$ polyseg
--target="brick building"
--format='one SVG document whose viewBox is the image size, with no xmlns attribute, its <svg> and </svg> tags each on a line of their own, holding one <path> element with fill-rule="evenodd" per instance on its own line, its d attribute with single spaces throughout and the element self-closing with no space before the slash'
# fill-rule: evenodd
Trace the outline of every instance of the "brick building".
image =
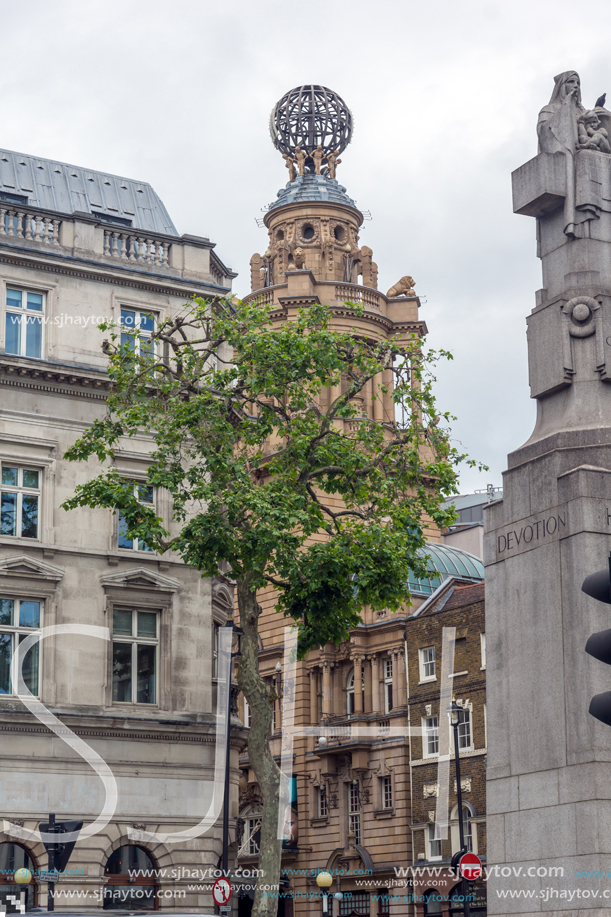
<svg viewBox="0 0 611 917">
<path fill-rule="evenodd" d="M 451 902 L 436 900 L 435 895 L 451 897 L 457 883 L 453 872 L 447 868 L 453 853 L 460 849 L 454 751 L 447 707 L 453 696 L 462 710 L 458 733 L 461 764 L 461 782 L 465 839 L 469 849 L 486 862 L 486 795 L 485 791 L 487 746 L 485 674 L 486 670 L 484 584 L 467 584 L 451 576 L 407 620 L 409 719 L 411 728 L 421 727 L 422 735 L 413 735 L 410 743 L 411 827 L 414 866 L 423 870 L 422 875 L 413 879 L 417 915 L 462 913 Z M 449 822 L 446 840 L 435 837 L 436 805 L 444 799 L 444 779 L 447 785 Z M 479 883 L 474 890 L 477 897 L 471 912 L 481 914 L 485 906 L 485 886 Z M 451 662 L 451 644 L 443 642 L 444 628 L 447 635 L 455 635 L 453 666 Z M 443 690 L 442 672 L 452 683 L 446 690 L 447 698 L 440 695 Z"/>
</svg>

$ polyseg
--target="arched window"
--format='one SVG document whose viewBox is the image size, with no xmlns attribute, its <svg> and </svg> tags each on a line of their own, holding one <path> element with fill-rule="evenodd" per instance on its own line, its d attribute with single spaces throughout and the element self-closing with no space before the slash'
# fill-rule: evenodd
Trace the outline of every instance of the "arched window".
<svg viewBox="0 0 611 917">
<path fill-rule="evenodd" d="M 108 859 L 105 869 L 105 875 L 109 877 L 109 883 L 104 888 L 104 909 L 122 910 L 127 909 L 158 909 L 158 900 L 155 894 L 156 880 L 156 866 L 150 855 L 144 848 L 134 845 L 123 845 L 113 852 Z"/>
<path fill-rule="evenodd" d="M 14 881 L 14 873 L 21 868 L 28 868 L 34 876 L 36 871 L 36 863 L 25 848 L 11 842 L 0 843 L 0 900 L 4 905 L 9 894 L 19 899 L 21 890 L 26 889 L 26 906 L 28 910 L 36 904 L 36 883 L 34 878 L 28 886 L 19 886 Z M 13 912 L 17 909 L 9 903 L 8 911 Z"/>
<path fill-rule="evenodd" d="M 346 690 L 347 698 L 347 714 L 350 715 L 354 714 L 355 710 L 354 689 L 355 676 L 354 669 L 352 669 L 348 677 Z"/>
<path fill-rule="evenodd" d="M 442 913 L 442 895 L 440 891 L 436 889 L 432 889 L 424 893 L 424 913 L 425 917 L 429 915 L 436 915 Z"/>
<path fill-rule="evenodd" d="M 471 807 L 467 804 L 463 803 L 463 819 L 464 839 L 468 850 L 477 854 L 477 831 L 476 826 L 472 821 L 474 813 Z M 454 853 L 460 849 L 460 832 L 458 820 L 458 806 L 454 806 L 451 815 L 451 829 L 452 851 Z"/>
</svg>

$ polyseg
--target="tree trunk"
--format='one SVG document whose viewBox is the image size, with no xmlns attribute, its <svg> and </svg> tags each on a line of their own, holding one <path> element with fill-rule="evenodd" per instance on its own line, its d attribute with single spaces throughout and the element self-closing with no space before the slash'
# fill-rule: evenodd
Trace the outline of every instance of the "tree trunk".
<svg viewBox="0 0 611 917">
<path fill-rule="evenodd" d="M 259 674 L 258 657 L 259 648 L 258 635 L 258 621 L 261 610 L 255 593 L 251 591 L 251 577 L 246 578 L 237 582 L 238 605 L 240 616 L 240 625 L 244 632 L 241 644 L 241 655 L 238 674 L 238 683 L 248 702 L 251 713 L 251 723 L 248 746 L 249 762 L 255 772 L 263 800 L 258 878 L 252 917 L 276 917 L 278 909 L 278 899 L 281 859 L 282 842 L 277 836 L 280 771 L 272 756 L 269 743 L 271 733 L 274 696 Z"/>
</svg>

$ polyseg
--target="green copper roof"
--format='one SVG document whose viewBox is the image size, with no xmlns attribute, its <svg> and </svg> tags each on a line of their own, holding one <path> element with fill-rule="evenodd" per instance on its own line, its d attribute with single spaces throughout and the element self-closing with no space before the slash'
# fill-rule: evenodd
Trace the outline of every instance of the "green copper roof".
<svg viewBox="0 0 611 917">
<path fill-rule="evenodd" d="M 484 582 L 484 567 L 481 560 L 465 551 L 446 545 L 429 542 L 420 554 L 426 558 L 427 568 L 431 575 L 424 579 L 418 579 L 411 573 L 408 582 L 410 592 L 417 595 L 428 596 L 434 592 L 442 582 L 451 576 L 455 576 L 474 582 Z"/>
</svg>

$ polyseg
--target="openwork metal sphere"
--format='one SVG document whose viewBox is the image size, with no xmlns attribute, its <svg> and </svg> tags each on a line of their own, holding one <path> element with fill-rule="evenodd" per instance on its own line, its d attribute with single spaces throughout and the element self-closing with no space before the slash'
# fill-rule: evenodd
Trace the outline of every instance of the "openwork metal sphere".
<svg viewBox="0 0 611 917">
<path fill-rule="evenodd" d="M 309 154 L 320 144 L 326 154 L 336 151 L 342 152 L 351 140 L 353 125 L 352 113 L 338 94 L 323 86 L 315 85 L 304 85 L 293 89 L 284 95 L 274 108 L 270 117 L 270 131 L 274 145 L 281 153 L 292 155 L 298 146 Z"/>
</svg>

